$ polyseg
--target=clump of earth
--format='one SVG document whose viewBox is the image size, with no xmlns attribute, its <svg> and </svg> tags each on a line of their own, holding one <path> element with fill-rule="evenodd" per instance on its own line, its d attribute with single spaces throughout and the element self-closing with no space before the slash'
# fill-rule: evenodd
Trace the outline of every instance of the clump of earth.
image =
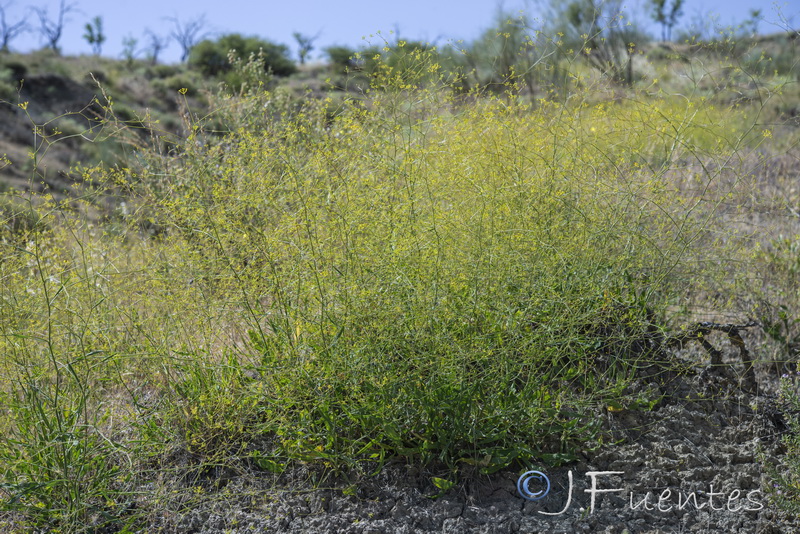
<svg viewBox="0 0 800 534">
<path fill-rule="evenodd" d="M 605 533 L 609 534 L 706 533 L 748 533 L 771 534 L 800 532 L 800 518 L 781 510 L 772 499 L 776 471 L 781 472 L 785 450 L 780 439 L 786 431 L 786 418 L 776 397 L 777 374 L 773 369 L 759 370 L 757 389 L 744 386 L 732 360 L 719 367 L 699 366 L 658 386 L 646 380 L 634 387 L 648 388 L 663 399 L 650 411 L 597 409 L 611 441 L 576 461 L 556 468 L 533 464 L 529 470 L 539 471 L 520 482 L 520 470 L 468 476 L 444 494 L 432 484 L 432 473 L 404 465 L 389 465 L 378 475 L 359 478 L 317 480 L 314 470 L 300 466 L 279 476 L 260 473 L 245 473 L 225 478 L 224 484 L 149 520 L 152 528 L 162 532 L 231 533 L 296 532 L 335 532 L 361 534 L 394 533 Z M 528 500 L 521 495 L 518 486 L 527 491 Z"/>
</svg>

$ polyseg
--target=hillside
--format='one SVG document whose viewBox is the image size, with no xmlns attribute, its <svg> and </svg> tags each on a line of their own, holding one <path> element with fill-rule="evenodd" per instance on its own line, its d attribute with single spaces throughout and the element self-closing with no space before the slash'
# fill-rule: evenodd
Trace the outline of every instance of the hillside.
<svg viewBox="0 0 800 534">
<path fill-rule="evenodd" d="M 124 149 L 116 139 L 106 140 L 110 133 L 108 124 L 99 125 L 110 118 L 119 124 L 152 130 L 138 132 L 143 138 L 156 131 L 159 135 L 185 135 L 186 112 L 200 116 L 208 112 L 209 96 L 226 86 L 225 77 L 209 77 L 196 68 L 185 65 L 153 65 L 139 60 L 123 61 L 90 56 L 62 57 L 45 49 L 32 55 L 6 54 L 0 56 L 0 108 L 3 120 L 0 129 L 0 153 L 6 154 L 11 163 L 0 170 L 0 184 L 18 189 L 49 189 L 56 193 L 66 191 L 78 177 L 72 171 L 76 164 L 117 163 L 125 158 Z M 730 70 L 753 67 L 746 75 L 729 77 L 722 71 L 706 73 L 704 80 L 694 88 L 722 98 L 750 98 L 753 93 L 752 81 L 747 77 L 756 74 L 796 76 L 797 38 L 792 32 L 740 41 L 733 46 L 724 43 L 707 45 L 649 44 L 637 52 L 634 63 L 639 85 L 646 86 L 658 72 L 675 72 L 690 63 L 706 64 L 727 60 Z M 296 98 L 333 98 L 332 111 L 347 97 L 360 98 L 369 87 L 369 65 L 360 67 L 347 55 L 354 52 L 341 49 L 334 57 L 339 63 L 303 65 L 298 73 L 282 77 L 262 77 L 273 88 L 285 89 Z M 798 120 L 800 105 L 796 87 L 790 85 L 771 102 L 779 122 Z M 473 90 L 496 83 L 490 71 L 497 68 L 496 59 L 487 58 L 486 65 L 467 62 L 474 69 L 463 76 L 465 84 Z M 532 99 L 547 95 L 547 82 L 536 87 L 529 85 L 523 89 Z M 38 162 L 34 173 L 29 155 L 35 145 Z M 47 140 L 33 134 L 34 126 L 42 128 Z M 679 82 L 666 90 L 682 90 Z M 376 50 L 366 50 L 361 53 L 366 58 Z M 185 96 L 177 92 L 182 88 L 189 89 Z M 20 109 L 20 103 L 27 103 L 27 109 Z"/>
</svg>

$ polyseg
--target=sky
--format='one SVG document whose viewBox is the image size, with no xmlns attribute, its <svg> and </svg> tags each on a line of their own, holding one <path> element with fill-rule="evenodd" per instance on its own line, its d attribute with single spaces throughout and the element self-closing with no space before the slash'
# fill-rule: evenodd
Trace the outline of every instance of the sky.
<svg viewBox="0 0 800 534">
<path fill-rule="evenodd" d="M 296 58 L 296 43 L 292 32 L 299 32 L 306 36 L 317 36 L 311 58 L 319 58 L 325 47 L 344 44 L 355 49 L 366 43 L 380 44 L 385 40 L 393 42 L 398 38 L 443 44 L 461 39 L 472 40 L 491 27 L 499 9 L 513 13 L 523 11 L 534 19 L 541 19 L 550 0 L 396 0 L 390 3 L 371 0 L 212 0 L 64 0 L 72 9 L 66 16 L 63 35 L 59 43 L 65 55 L 90 54 L 91 48 L 84 38 L 85 24 L 100 15 L 107 40 L 101 49 L 104 56 L 121 57 L 125 37 L 138 40 L 138 49 L 145 49 L 147 29 L 165 39 L 175 28 L 176 21 L 184 26 L 203 17 L 203 28 L 210 38 L 227 33 L 241 33 L 288 45 Z M 757 27 L 762 34 L 780 31 L 781 17 L 796 26 L 800 23 L 800 0 L 684 0 L 684 13 L 676 28 L 711 17 L 718 24 L 725 26 L 737 24 L 748 18 L 751 9 L 761 9 L 763 19 Z M 43 47 L 45 43 L 39 31 L 39 20 L 32 8 L 45 8 L 51 21 L 57 17 L 61 0 L 0 0 L 0 6 L 5 7 L 7 25 L 25 19 L 33 29 L 10 42 L 12 50 L 26 52 Z M 627 12 L 653 35 L 660 35 L 659 27 L 653 24 L 643 7 L 645 0 L 626 0 Z M 181 47 L 173 40 L 158 58 L 163 62 L 170 63 L 180 60 Z"/>
</svg>

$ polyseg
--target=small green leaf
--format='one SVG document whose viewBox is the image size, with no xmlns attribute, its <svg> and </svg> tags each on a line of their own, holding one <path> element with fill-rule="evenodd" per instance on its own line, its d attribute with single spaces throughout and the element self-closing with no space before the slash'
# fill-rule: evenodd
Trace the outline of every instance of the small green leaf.
<svg viewBox="0 0 800 534">
<path fill-rule="evenodd" d="M 445 479 L 437 477 L 432 477 L 432 481 L 435 486 L 439 489 L 445 492 L 449 490 L 454 486 L 455 486 L 455 482 Z"/>
<path fill-rule="evenodd" d="M 286 465 L 273 459 L 262 455 L 257 451 L 251 454 L 251 459 L 258 468 L 274 473 L 282 473 Z"/>
</svg>

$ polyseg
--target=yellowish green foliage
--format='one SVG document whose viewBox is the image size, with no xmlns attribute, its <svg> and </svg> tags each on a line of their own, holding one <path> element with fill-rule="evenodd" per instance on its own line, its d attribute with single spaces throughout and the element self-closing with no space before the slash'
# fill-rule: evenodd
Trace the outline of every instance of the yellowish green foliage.
<svg viewBox="0 0 800 534">
<path fill-rule="evenodd" d="M 241 95 L 214 97 L 212 113 L 187 123 L 187 138 L 141 152 L 136 167 L 87 169 L 87 202 L 57 205 L 29 198 L 32 225 L 5 225 L 2 234 L 2 298 L 3 402 L 8 407 L 0 424 L 7 435 L 0 448 L 0 470 L 13 505 L 44 521 L 81 521 L 91 509 L 116 513 L 106 500 L 122 483 L 114 466 L 125 460 L 142 464 L 164 447 L 187 452 L 202 465 L 247 460 L 273 472 L 293 461 L 319 461 L 339 469 L 396 458 L 457 471 L 469 465 L 488 473 L 521 461 L 568 461 L 578 449 L 600 444 L 598 411 L 609 405 L 653 405 L 654 399 L 631 398 L 626 387 L 640 369 L 661 361 L 652 333 L 668 325 L 668 311 L 684 304 L 687 292 L 703 298 L 731 281 L 721 260 L 747 238 L 715 227 L 717 209 L 732 192 L 746 187 L 743 176 L 725 171 L 760 142 L 747 111 L 683 97 L 633 93 L 626 99 L 594 101 L 590 92 L 576 92 L 563 102 L 521 99 L 510 86 L 504 95 L 459 94 L 423 52 L 412 52 L 421 67 L 386 65 L 376 70 L 374 88 L 360 100 L 347 100 L 332 118 L 326 101 L 296 101 L 254 85 Z M 57 449 L 67 461 L 42 460 L 38 451 Z M 114 204 L 100 221 L 95 213 L 104 202 Z M 50 434 L 30 434 L 47 421 Z"/>
</svg>

